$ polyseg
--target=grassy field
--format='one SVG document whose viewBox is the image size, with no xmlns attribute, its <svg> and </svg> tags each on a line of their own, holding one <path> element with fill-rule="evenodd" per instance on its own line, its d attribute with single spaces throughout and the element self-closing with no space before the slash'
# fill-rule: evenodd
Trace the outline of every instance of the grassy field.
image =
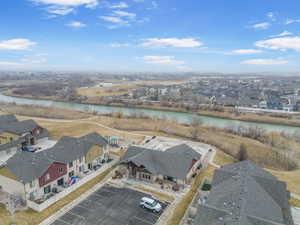
<svg viewBox="0 0 300 225">
<path fill-rule="evenodd" d="M 68 195 L 64 198 L 59 201 L 41 212 L 36 212 L 30 209 L 25 211 L 17 212 L 14 215 L 10 215 L 9 212 L 4 209 L 4 206 L 0 204 L 0 225 L 10 225 L 14 223 L 14 224 L 23 225 L 37 225 L 50 216 L 59 210 L 63 207 L 71 202 L 100 182 L 113 170 L 109 169 L 98 176 L 92 180 L 83 185 L 75 191 Z"/>
<path fill-rule="evenodd" d="M 4 114 L 15 114 L 23 116 L 40 117 L 44 118 L 65 119 L 81 119 L 88 118 L 94 115 L 92 115 L 92 114 L 74 110 L 72 109 L 53 107 L 45 107 L 34 105 L 18 105 L 11 103 L 0 103 L 0 111 Z"/>
<path fill-rule="evenodd" d="M 231 163 L 236 163 L 237 161 L 236 159 L 229 155 L 221 151 L 217 151 L 217 152 L 214 159 L 214 163 L 221 166 L 226 165 L 233 164 Z"/>
<path fill-rule="evenodd" d="M 300 170 L 291 171 L 285 172 L 287 171 L 282 171 L 267 169 L 268 171 L 278 178 L 278 179 L 287 183 L 287 186 L 288 190 L 296 194 L 300 195 Z"/>
<path fill-rule="evenodd" d="M 182 83 L 182 81 L 157 81 L 153 80 L 155 81 L 142 81 L 122 82 L 119 86 L 107 87 L 86 88 L 81 88 L 77 89 L 77 93 L 82 96 L 90 97 L 101 97 L 116 96 L 125 95 L 131 93 L 133 89 L 137 89 L 143 87 L 141 86 L 161 85 L 170 85 Z M 120 83 L 120 80 L 119 82 L 116 83 Z"/>
<path fill-rule="evenodd" d="M 202 169 L 200 173 L 197 176 L 190 190 L 183 198 L 176 207 L 170 219 L 168 220 L 167 225 L 179 225 L 185 213 L 192 201 L 200 185 L 202 184 L 203 180 L 203 179 L 207 178 L 212 179 L 213 175 L 214 172 L 216 168 L 209 166 L 208 168 Z"/>
<path fill-rule="evenodd" d="M 293 198 L 291 198 L 289 202 L 291 206 L 295 207 L 300 208 L 300 200 Z"/>
</svg>

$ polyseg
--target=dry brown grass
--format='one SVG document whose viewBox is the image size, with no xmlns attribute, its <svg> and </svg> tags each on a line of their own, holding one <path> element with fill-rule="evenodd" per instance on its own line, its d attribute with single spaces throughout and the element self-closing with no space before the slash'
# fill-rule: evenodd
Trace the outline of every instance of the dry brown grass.
<svg viewBox="0 0 300 225">
<path fill-rule="evenodd" d="M 0 103 L 0 110 L 2 114 L 15 114 L 23 116 L 38 117 L 45 118 L 66 119 L 79 119 L 88 118 L 94 115 L 87 113 L 71 109 L 54 107 L 45 107 L 34 105 L 18 105 L 10 103 Z"/>
<path fill-rule="evenodd" d="M 207 167 L 209 168 L 202 169 L 198 175 L 197 176 L 190 190 L 183 198 L 178 204 L 173 212 L 172 217 L 168 220 L 167 225 L 179 225 L 186 211 L 191 203 L 193 199 L 196 194 L 199 187 L 202 183 L 203 179 L 207 178 L 212 179 L 213 175 L 214 172 L 216 168 L 211 166 Z"/>
<path fill-rule="evenodd" d="M 16 212 L 14 215 L 10 215 L 8 211 L 6 211 L 3 205 L 0 205 L 0 225 L 10 225 L 14 223 L 20 225 L 37 225 L 50 216 L 77 198 L 85 192 L 103 180 L 112 170 L 113 169 L 108 169 L 108 170 L 104 172 L 92 180 L 83 185 L 75 191 L 68 195 L 64 198 L 46 209 L 41 212 L 37 212 L 30 209 L 25 211 Z"/>
<path fill-rule="evenodd" d="M 137 142 L 144 140 L 142 136 L 131 135 L 130 133 L 126 132 L 117 132 L 113 130 L 98 126 L 98 125 L 89 123 L 84 121 L 74 121 L 70 122 L 58 121 L 47 121 L 40 119 L 35 119 L 35 121 L 39 123 L 42 126 L 46 128 L 50 131 L 52 139 L 57 140 L 64 136 L 79 137 L 87 134 L 93 132 L 97 132 L 103 136 L 118 136 L 125 139 L 133 139 Z"/>
<path fill-rule="evenodd" d="M 237 162 L 237 160 L 231 156 L 221 151 L 217 151 L 217 152 L 214 159 L 214 163 L 221 166 L 226 165 L 232 164 L 236 162 Z"/>
<path fill-rule="evenodd" d="M 278 178 L 278 179 L 287 183 L 287 189 L 293 193 L 300 195 L 300 170 L 290 171 L 282 171 L 267 169 L 268 171 Z"/>
<path fill-rule="evenodd" d="M 152 81 L 139 81 L 125 82 L 121 82 L 121 85 L 112 87 L 107 87 L 87 88 L 81 88 L 77 89 L 77 93 L 82 96 L 91 97 L 100 97 L 117 96 L 124 95 L 128 94 L 132 92 L 132 89 L 137 89 L 143 87 L 141 86 L 161 85 L 172 85 L 181 83 L 184 81 L 162 81 L 154 80 Z M 120 81 L 119 81 L 115 83 L 120 83 Z"/>
<path fill-rule="evenodd" d="M 290 205 L 294 207 L 300 208 L 300 200 L 293 198 L 291 198 L 289 202 Z"/>
</svg>

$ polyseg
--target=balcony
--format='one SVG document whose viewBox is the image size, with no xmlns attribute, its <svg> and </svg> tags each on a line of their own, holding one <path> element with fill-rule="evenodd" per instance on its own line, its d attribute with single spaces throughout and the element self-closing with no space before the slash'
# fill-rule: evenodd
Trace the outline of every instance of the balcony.
<svg viewBox="0 0 300 225">
<path fill-rule="evenodd" d="M 44 198 L 36 200 L 27 200 L 27 203 L 28 207 L 36 211 L 40 212 L 52 205 L 77 189 L 84 184 L 88 182 L 96 177 L 108 169 L 112 167 L 117 164 L 118 160 L 117 158 L 116 158 L 104 164 L 101 165 L 103 166 L 91 170 L 85 171 L 87 173 L 78 178 L 77 182 L 71 185 L 63 186 L 59 187 L 56 192 L 51 192 L 48 194 L 44 196 Z"/>
</svg>

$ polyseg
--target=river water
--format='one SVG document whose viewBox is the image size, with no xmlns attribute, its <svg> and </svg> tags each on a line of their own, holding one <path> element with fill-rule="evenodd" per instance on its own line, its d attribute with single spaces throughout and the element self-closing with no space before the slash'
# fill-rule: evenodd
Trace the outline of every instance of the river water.
<svg viewBox="0 0 300 225">
<path fill-rule="evenodd" d="M 125 115 L 129 115 L 133 113 L 142 113 L 147 116 L 151 116 L 162 117 L 175 120 L 181 123 L 189 123 L 195 118 L 199 118 L 203 121 L 204 125 L 219 127 L 236 126 L 259 126 L 263 128 L 268 131 L 272 131 L 292 133 L 296 131 L 300 133 L 300 127 L 296 127 L 284 125 L 278 125 L 266 123 L 254 122 L 250 122 L 228 119 L 218 118 L 210 116 L 198 115 L 189 113 L 175 112 L 160 110 L 143 109 L 111 106 L 106 106 L 83 104 L 67 102 L 62 102 L 47 100 L 41 100 L 29 99 L 17 97 L 13 97 L 7 96 L 0 94 L 0 102 L 35 105 L 46 106 L 61 107 L 74 109 L 84 111 L 96 111 L 100 113 L 106 113 L 117 112 L 122 111 Z"/>
</svg>

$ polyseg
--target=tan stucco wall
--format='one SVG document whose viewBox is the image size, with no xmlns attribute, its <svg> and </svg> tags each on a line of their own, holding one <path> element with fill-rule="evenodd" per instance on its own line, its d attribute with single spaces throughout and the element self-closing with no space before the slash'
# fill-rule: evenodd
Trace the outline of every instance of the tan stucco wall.
<svg viewBox="0 0 300 225">
<path fill-rule="evenodd" d="M 103 150 L 101 146 L 94 145 L 88 152 L 85 157 L 85 162 L 88 163 L 94 162 L 92 161 L 99 158 L 103 155 Z"/>
<path fill-rule="evenodd" d="M 19 138 L 19 136 L 11 133 L 6 132 L 2 132 L 1 134 L 0 132 L 0 144 L 6 144 L 11 142 L 11 138 L 13 138 L 13 140 L 18 140 Z"/>
</svg>

